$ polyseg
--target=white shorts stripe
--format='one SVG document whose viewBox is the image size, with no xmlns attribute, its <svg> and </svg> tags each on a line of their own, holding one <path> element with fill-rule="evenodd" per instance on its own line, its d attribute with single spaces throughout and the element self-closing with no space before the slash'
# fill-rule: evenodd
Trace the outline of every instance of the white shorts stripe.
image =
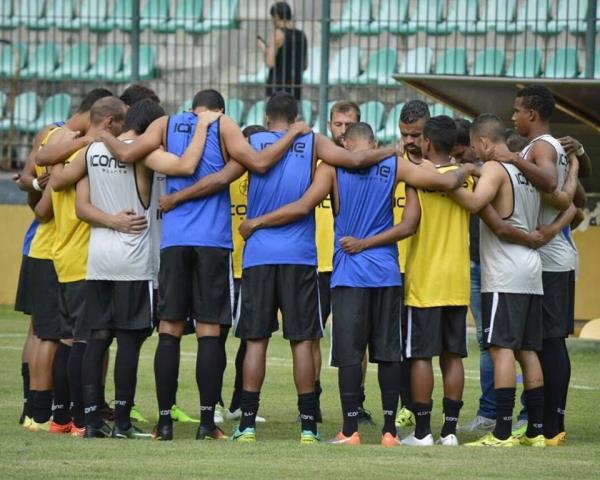
<svg viewBox="0 0 600 480">
<path fill-rule="evenodd" d="M 499 299 L 499 295 L 498 292 L 493 292 L 492 306 L 490 320 L 489 330 L 487 340 L 487 344 L 491 343 L 492 336 L 493 332 L 495 318 L 498 306 Z"/>
<path fill-rule="evenodd" d="M 233 265 L 232 259 L 232 255 L 230 252 L 229 259 L 229 277 L 230 299 L 230 305 L 231 319 L 233 325 L 234 317 L 234 307 L 235 299 L 234 288 Z"/>
<path fill-rule="evenodd" d="M 412 340 L 412 307 L 407 307 L 408 316 L 407 321 L 407 332 L 406 353 L 406 357 L 408 358 L 412 358 L 412 350 L 411 346 Z"/>
<path fill-rule="evenodd" d="M 149 280 L 151 281 L 148 281 L 149 292 L 150 308 L 150 324 L 151 328 L 154 328 L 154 322 L 153 324 L 154 316 L 154 305 L 153 298 L 154 294 L 153 287 L 153 281 Z"/>
</svg>

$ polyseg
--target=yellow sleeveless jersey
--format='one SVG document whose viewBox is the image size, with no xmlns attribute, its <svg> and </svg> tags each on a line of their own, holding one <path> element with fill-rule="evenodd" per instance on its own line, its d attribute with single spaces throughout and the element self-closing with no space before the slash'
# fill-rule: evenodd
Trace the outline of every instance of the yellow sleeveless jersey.
<svg viewBox="0 0 600 480">
<path fill-rule="evenodd" d="M 445 193 L 436 191 L 417 190 L 421 207 L 421 216 L 419 226 L 416 233 L 412 238 L 406 261 L 405 301 L 406 305 L 420 308 L 444 306 L 469 306 L 470 296 L 469 218 L 469 212 L 461 207 Z M 439 174 L 459 168 L 454 165 L 438 167 Z M 464 186 L 472 191 L 474 183 L 470 176 Z"/>
<path fill-rule="evenodd" d="M 316 233 L 316 241 L 318 264 L 318 272 L 332 272 L 334 244 L 334 223 L 332 206 L 330 193 L 315 209 Z"/>
<path fill-rule="evenodd" d="M 244 173 L 240 178 L 230 184 L 231 210 L 232 222 L 233 252 L 233 270 L 235 279 L 241 279 L 242 271 L 242 255 L 245 242 L 238 229 L 240 224 L 246 219 L 247 207 L 248 173 Z"/>
<path fill-rule="evenodd" d="M 29 255 L 30 257 L 40 259 L 52 259 L 52 253 L 55 237 L 55 222 L 53 217 L 51 220 L 45 223 L 40 223 L 32 240 Z M 51 137 L 56 131 L 61 130 L 61 127 L 57 127 L 49 130 L 40 145 L 40 149 L 46 145 Z M 36 165 L 35 169 L 36 177 L 40 177 L 47 172 L 47 168 Z"/>
<path fill-rule="evenodd" d="M 394 224 L 397 224 L 401 222 L 406 199 L 405 189 L 407 185 L 403 182 L 399 182 L 395 190 L 393 211 L 394 217 Z M 407 253 L 410 247 L 410 244 L 412 237 L 408 237 L 399 241 L 398 244 L 399 260 L 400 268 L 403 274 L 406 270 L 406 263 Z"/>
<path fill-rule="evenodd" d="M 60 192 L 52 192 L 52 200 L 56 230 L 54 245 L 52 253 L 57 276 L 60 283 L 65 283 L 84 280 L 86 276 L 89 240 L 90 236 L 90 226 L 76 217 L 76 191 L 74 185 Z M 81 150 L 68 157 L 65 165 L 72 161 Z"/>
</svg>

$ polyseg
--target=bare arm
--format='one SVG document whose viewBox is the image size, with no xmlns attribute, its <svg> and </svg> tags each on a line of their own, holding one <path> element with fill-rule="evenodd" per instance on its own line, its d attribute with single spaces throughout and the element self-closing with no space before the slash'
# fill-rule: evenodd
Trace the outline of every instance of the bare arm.
<svg viewBox="0 0 600 480">
<path fill-rule="evenodd" d="M 35 159 L 38 166 L 49 166 L 61 163 L 66 159 L 77 151 L 89 145 L 93 140 L 91 137 L 74 137 L 79 133 L 63 129 L 61 131 L 54 133 L 47 144 L 42 148 L 37 151 Z"/>
<path fill-rule="evenodd" d="M 116 138 L 108 132 L 102 132 L 99 136 L 99 140 L 103 141 L 110 152 L 124 163 L 133 163 L 146 157 L 151 153 L 162 145 L 165 131 L 167 127 L 168 117 L 164 116 L 157 119 L 150 124 L 144 133 L 133 142 L 129 143 L 124 143 Z"/>
<path fill-rule="evenodd" d="M 561 212 L 556 218 L 550 225 L 541 225 L 537 227 L 537 231 L 541 233 L 546 241 L 546 243 L 549 241 L 562 231 L 562 229 L 571 224 L 577 213 L 577 209 L 572 203 L 568 208 Z"/>
<path fill-rule="evenodd" d="M 492 205 L 487 205 L 484 209 L 479 212 L 479 216 L 493 233 L 503 241 L 521 245 L 531 248 L 536 249 L 542 246 L 546 243 L 542 234 L 536 230 L 530 233 L 524 231 L 516 228 L 504 221 Z"/>
<path fill-rule="evenodd" d="M 35 161 L 36 155 L 44 138 L 51 128 L 50 126 L 44 128 L 35 135 L 32 147 L 26 159 L 25 165 L 22 171 L 18 175 L 13 178 L 20 190 L 28 192 L 38 192 L 33 186 L 33 181 L 36 177 L 35 166 Z M 38 177 L 38 183 L 41 188 L 44 188 L 45 184 L 41 181 L 47 182 L 48 177 L 44 174 L 44 179 Z"/>
<path fill-rule="evenodd" d="M 591 175 L 592 169 L 592 164 L 590 158 L 583 148 L 582 144 L 574 138 L 567 136 L 558 139 L 564 149 L 567 156 L 574 154 L 576 155 L 578 159 L 580 164 L 579 173 L 580 178 L 587 178 Z M 581 152 L 578 156 L 577 152 Z"/>
<path fill-rule="evenodd" d="M 580 182 L 578 182 L 578 184 L 573 200 L 574 205 L 579 209 L 584 209 L 586 205 L 586 194 L 585 190 Z"/>
<path fill-rule="evenodd" d="M 477 213 L 490 203 L 496 196 L 502 184 L 502 181 L 505 175 L 503 167 L 496 162 L 490 161 L 484 164 L 481 170 L 482 175 L 477 183 L 475 190 L 471 192 L 464 188 L 460 188 L 450 192 L 450 196 L 461 206 L 472 213 Z"/>
<path fill-rule="evenodd" d="M 75 157 L 72 161 L 64 165 L 59 164 L 55 165 L 52 169 L 49 185 L 53 191 L 61 191 L 76 183 L 86 174 L 86 150 L 82 149 Z"/>
<path fill-rule="evenodd" d="M 34 208 L 34 212 L 36 219 L 42 223 L 46 223 L 53 218 L 53 210 L 52 199 L 51 195 L 52 191 L 51 188 L 46 188 L 43 193 L 41 199 L 37 203 Z"/>
<path fill-rule="evenodd" d="M 277 29 L 269 36 L 266 46 L 265 51 L 265 63 L 268 68 L 274 68 L 276 55 L 278 50 L 283 45 L 284 41 L 284 35 L 281 30 Z"/>
<path fill-rule="evenodd" d="M 357 169 L 369 167 L 391 156 L 396 154 L 396 149 L 392 147 L 354 152 L 349 151 L 336 145 L 324 135 L 315 134 L 316 152 L 317 157 L 330 165 L 350 169 Z"/>
<path fill-rule="evenodd" d="M 557 189 L 551 194 L 542 193 L 542 200 L 546 203 L 561 211 L 567 210 L 572 203 L 579 183 L 578 179 L 579 163 L 575 155 L 570 155 L 570 165 L 567 177 L 561 190 Z"/>
<path fill-rule="evenodd" d="M 220 171 L 204 177 L 194 184 L 184 189 L 169 195 L 161 196 L 159 201 L 161 210 L 166 212 L 171 210 L 181 203 L 197 198 L 211 195 L 228 187 L 230 183 L 236 180 L 246 172 L 246 168 L 231 159 Z"/>
</svg>

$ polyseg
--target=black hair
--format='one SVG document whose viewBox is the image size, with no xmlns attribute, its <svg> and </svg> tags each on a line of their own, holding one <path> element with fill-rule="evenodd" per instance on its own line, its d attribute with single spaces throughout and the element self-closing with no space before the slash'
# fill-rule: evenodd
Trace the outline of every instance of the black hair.
<svg viewBox="0 0 600 480">
<path fill-rule="evenodd" d="M 517 98 L 521 98 L 523 103 L 526 108 L 531 109 L 537 112 L 542 120 L 548 120 L 551 116 L 555 107 L 555 100 L 548 88 L 543 85 L 530 85 L 517 92 Z"/>
<path fill-rule="evenodd" d="M 265 113 L 268 118 L 272 120 L 284 120 L 292 124 L 296 119 L 298 115 L 298 107 L 296 99 L 289 93 L 284 91 L 277 91 L 268 99 L 265 109 Z"/>
<path fill-rule="evenodd" d="M 520 135 L 512 130 L 506 130 L 506 142 L 508 149 L 512 152 L 520 152 L 530 142 L 527 138 Z"/>
<path fill-rule="evenodd" d="M 261 125 L 252 125 L 245 127 L 242 131 L 243 135 L 247 138 L 256 133 L 267 131 L 265 127 Z"/>
<path fill-rule="evenodd" d="M 401 122 L 407 124 L 411 124 L 416 122 L 421 119 L 425 118 L 426 120 L 430 118 L 430 114 L 429 109 L 427 105 L 424 101 L 420 100 L 412 100 L 405 103 L 401 110 L 400 119 Z"/>
<path fill-rule="evenodd" d="M 270 9 L 270 16 L 273 18 L 277 17 L 282 19 L 288 21 L 292 19 L 292 10 L 289 4 L 285 2 L 281 1 L 273 4 Z"/>
<path fill-rule="evenodd" d="M 220 110 L 225 114 L 225 101 L 222 95 L 217 90 L 211 89 L 206 89 L 196 93 L 193 99 L 192 106 L 192 111 L 198 107 L 204 107 L 209 110 L 216 111 Z"/>
<path fill-rule="evenodd" d="M 365 122 L 358 122 L 348 126 L 344 134 L 344 139 L 353 138 L 362 138 L 366 139 L 370 142 L 375 142 L 375 137 L 374 132 L 369 124 Z"/>
<path fill-rule="evenodd" d="M 471 127 L 471 132 L 476 136 L 489 138 L 493 142 L 499 142 L 506 139 L 505 135 L 506 131 L 504 123 L 499 117 L 493 114 L 485 113 L 475 118 Z"/>
<path fill-rule="evenodd" d="M 155 91 L 141 84 L 133 84 L 126 88 L 119 97 L 126 105 L 131 106 L 140 101 L 145 99 L 149 99 L 157 103 L 160 103 L 160 98 L 156 95 Z"/>
<path fill-rule="evenodd" d="M 456 143 L 457 145 L 468 146 L 470 145 L 470 131 L 472 127 L 472 123 L 468 120 L 464 118 L 455 118 L 454 121 L 457 128 L 457 136 Z"/>
<path fill-rule="evenodd" d="M 143 134 L 151 123 L 158 118 L 167 114 L 162 107 L 156 102 L 149 98 L 147 98 L 133 104 L 127 112 L 125 119 L 125 130 L 132 130 L 139 135 Z"/>
<path fill-rule="evenodd" d="M 423 132 L 423 137 L 430 140 L 438 153 L 450 154 L 451 151 L 456 142 L 457 134 L 457 129 L 453 119 L 445 115 L 440 115 L 431 118 L 426 121 Z"/>
<path fill-rule="evenodd" d="M 96 88 L 87 93 L 80 104 L 77 113 L 85 113 L 91 110 L 93 104 L 98 100 L 105 97 L 113 96 L 112 92 L 104 88 Z"/>
<path fill-rule="evenodd" d="M 93 126 L 98 124 L 107 117 L 111 116 L 118 120 L 124 120 L 126 107 L 123 101 L 115 96 L 106 96 L 96 101 L 90 110 L 90 120 Z"/>
</svg>

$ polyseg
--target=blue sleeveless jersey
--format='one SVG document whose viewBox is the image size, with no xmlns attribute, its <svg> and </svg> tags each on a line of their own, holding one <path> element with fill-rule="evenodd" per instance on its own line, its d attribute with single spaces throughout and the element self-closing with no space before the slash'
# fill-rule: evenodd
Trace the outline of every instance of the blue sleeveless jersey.
<svg viewBox="0 0 600 480">
<path fill-rule="evenodd" d="M 176 246 L 200 246 L 233 249 L 232 241 L 229 188 L 215 194 L 183 203 L 163 215 L 161 241 L 161 249 Z M 220 133 L 220 124 L 218 120 L 210 125 L 202 157 L 193 175 L 186 177 L 166 176 L 166 194 L 170 194 L 192 185 L 205 176 L 218 172 L 225 166 L 225 159 L 221 148 Z M 191 112 L 185 112 L 168 118 L 166 145 L 167 152 L 182 156 L 192 139 L 197 123 L 197 115 Z"/>
<path fill-rule="evenodd" d="M 22 251 L 23 255 L 28 256 L 30 250 L 31 244 L 36 232 L 40 222 L 36 219 L 34 219 L 31 224 L 28 228 L 24 236 L 23 249 Z"/>
<path fill-rule="evenodd" d="M 394 155 L 367 169 L 359 170 L 336 169 L 336 174 L 339 197 L 339 209 L 335 219 L 335 241 L 331 287 L 343 286 L 348 287 L 371 288 L 398 286 L 402 284 L 398 260 L 397 243 L 369 249 L 353 255 L 345 253 L 340 246 L 340 239 L 345 236 L 351 236 L 361 239 L 381 233 L 393 226 L 393 196 L 396 185 L 396 166 L 397 160 Z"/>
<path fill-rule="evenodd" d="M 265 174 L 250 173 L 248 191 L 247 218 L 252 219 L 275 210 L 285 205 L 299 200 L 311 185 L 314 155 L 314 135 L 312 132 L 296 139 L 292 146 L 281 160 Z M 259 229 L 246 242 L 243 255 L 243 269 L 261 265 L 287 264 L 317 266 L 315 240 L 315 221 L 314 212 L 292 223 L 278 227 Z M 255 150 L 261 151 L 281 138 L 285 132 L 261 132 L 250 136 L 250 143 Z"/>
</svg>

